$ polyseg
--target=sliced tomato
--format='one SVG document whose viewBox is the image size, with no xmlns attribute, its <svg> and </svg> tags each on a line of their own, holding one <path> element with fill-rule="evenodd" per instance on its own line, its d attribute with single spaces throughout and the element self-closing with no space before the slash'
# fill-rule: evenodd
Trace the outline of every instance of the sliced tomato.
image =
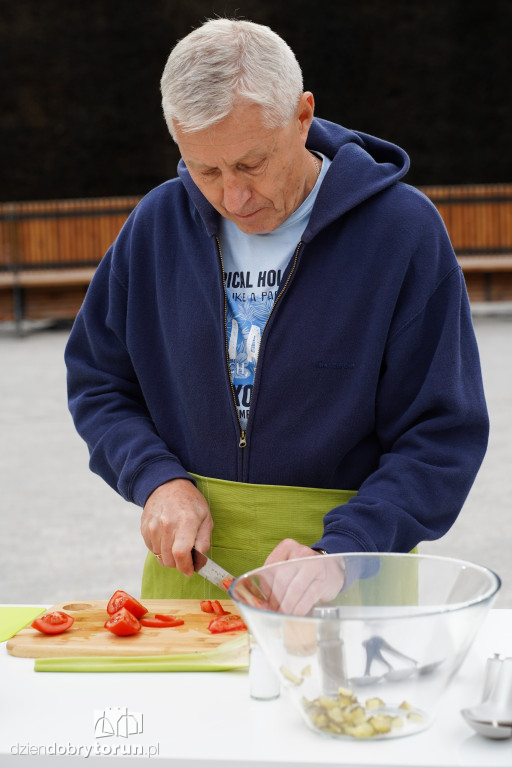
<svg viewBox="0 0 512 768">
<path fill-rule="evenodd" d="M 247 630 L 247 627 L 242 618 L 238 615 L 229 613 L 221 616 L 217 616 L 209 623 L 208 628 L 210 632 L 215 633 L 230 632 L 232 631 Z"/>
<path fill-rule="evenodd" d="M 212 603 L 213 612 L 217 615 L 220 616 L 229 614 L 230 612 L 225 610 L 222 606 L 220 602 L 217 600 L 213 600 Z"/>
<path fill-rule="evenodd" d="M 118 611 L 111 615 L 109 619 L 105 622 L 104 627 L 113 633 L 120 636 L 127 636 L 137 633 L 141 628 L 141 622 L 123 606 Z"/>
<path fill-rule="evenodd" d="M 61 611 L 56 611 L 42 615 L 32 622 L 31 626 L 41 632 L 47 634 L 59 634 L 70 628 L 74 622 L 74 618 L 71 616 Z"/>
<path fill-rule="evenodd" d="M 209 613 L 213 613 L 219 616 L 224 615 L 230 613 L 229 611 L 226 611 L 218 600 L 202 600 L 201 603 L 201 611 Z"/>
<path fill-rule="evenodd" d="M 184 620 L 174 615 L 162 614 L 155 614 L 155 619 L 165 620 L 169 626 L 180 626 L 185 624 Z"/>
<path fill-rule="evenodd" d="M 140 622 L 143 626 L 150 627 L 160 628 L 181 626 L 185 623 L 184 620 L 173 615 L 156 614 L 153 616 L 148 616 L 146 615 L 140 618 Z"/>
<path fill-rule="evenodd" d="M 231 584 L 235 579 L 235 577 L 226 577 L 222 582 L 223 587 L 227 590 L 228 590 Z"/>
<path fill-rule="evenodd" d="M 107 614 L 112 615 L 123 607 L 127 609 L 131 614 L 137 618 L 139 618 L 149 611 L 139 601 L 123 590 L 117 590 L 111 597 L 107 606 Z"/>
<path fill-rule="evenodd" d="M 202 600 L 200 604 L 201 608 L 201 611 L 209 613 L 214 613 L 214 610 L 213 605 L 211 600 Z"/>
</svg>

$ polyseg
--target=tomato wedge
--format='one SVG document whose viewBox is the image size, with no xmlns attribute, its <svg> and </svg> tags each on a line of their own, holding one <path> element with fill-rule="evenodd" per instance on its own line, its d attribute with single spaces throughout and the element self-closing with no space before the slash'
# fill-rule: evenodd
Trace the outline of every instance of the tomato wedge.
<svg viewBox="0 0 512 768">
<path fill-rule="evenodd" d="M 230 612 L 225 610 L 222 606 L 219 600 L 202 600 L 200 605 L 203 612 L 216 614 L 218 616 L 229 614 Z"/>
<path fill-rule="evenodd" d="M 31 626 L 44 634 L 59 634 L 70 628 L 74 622 L 74 618 L 66 613 L 59 611 L 55 611 L 43 615 L 37 618 L 32 622 Z"/>
<path fill-rule="evenodd" d="M 123 590 L 117 590 L 111 597 L 107 606 L 107 614 L 112 615 L 123 607 L 127 609 L 131 614 L 137 618 L 141 617 L 148 612 L 148 609 L 143 606 L 140 602 Z"/>
<path fill-rule="evenodd" d="M 227 590 L 228 590 L 231 584 L 235 579 L 235 577 L 226 577 L 222 582 L 223 587 Z"/>
<path fill-rule="evenodd" d="M 215 633 L 230 632 L 232 631 L 247 630 L 247 627 L 242 618 L 238 615 L 229 613 L 221 616 L 217 616 L 209 623 L 208 628 L 210 632 Z"/>
<path fill-rule="evenodd" d="M 110 618 L 105 622 L 104 627 L 113 633 L 120 636 L 127 636 L 137 633 L 141 628 L 141 622 L 123 606 L 117 612 L 110 616 Z"/>
<path fill-rule="evenodd" d="M 172 615 L 156 614 L 153 616 L 148 616 L 146 615 L 140 618 L 141 626 L 159 628 L 174 627 L 184 625 L 184 620 Z"/>
<path fill-rule="evenodd" d="M 230 612 L 225 610 L 217 599 L 212 602 L 213 611 L 216 615 L 220 616 L 229 614 Z"/>
</svg>

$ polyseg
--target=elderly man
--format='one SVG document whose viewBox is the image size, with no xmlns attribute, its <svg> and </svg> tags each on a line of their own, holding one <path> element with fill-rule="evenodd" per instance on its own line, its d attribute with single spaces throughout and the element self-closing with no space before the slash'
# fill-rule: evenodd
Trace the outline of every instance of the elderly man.
<svg viewBox="0 0 512 768">
<path fill-rule="evenodd" d="M 477 350 L 463 278 L 441 220 L 429 200 L 401 181 L 410 166 L 406 153 L 390 143 L 314 117 L 314 96 L 303 89 L 301 70 L 289 46 L 268 28 L 248 22 L 219 19 L 207 22 L 179 42 L 170 54 L 161 82 L 165 119 L 181 153 L 178 176 L 149 193 L 136 208 L 97 270 L 66 349 L 70 407 L 77 429 L 90 447 L 91 467 L 125 498 L 143 507 L 141 531 L 149 551 L 143 578 L 142 596 L 203 596 L 203 582 L 193 572 L 191 548 L 208 551 L 234 575 L 263 563 L 329 552 L 409 551 L 421 541 L 442 536 L 455 521 L 484 456 L 489 431 Z"/>
</svg>

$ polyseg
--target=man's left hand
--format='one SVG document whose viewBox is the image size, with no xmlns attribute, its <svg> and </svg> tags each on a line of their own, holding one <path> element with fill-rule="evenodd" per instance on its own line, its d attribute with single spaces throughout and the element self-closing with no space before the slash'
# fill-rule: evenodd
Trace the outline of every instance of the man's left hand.
<svg viewBox="0 0 512 768">
<path fill-rule="evenodd" d="M 284 561 L 306 558 L 312 558 L 308 563 L 292 563 L 266 575 L 262 587 L 268 599 L 268 608 L 284 613 L 299 615 L 306 615 L 317 603 L 331 601 L 342 588 L 344 581 L 344 571 L 340 566 L 339 559 L 330 558 L 292 539 L 285 539 L 278 544 L 266 559 L 264 566 Z"/>
</svg>

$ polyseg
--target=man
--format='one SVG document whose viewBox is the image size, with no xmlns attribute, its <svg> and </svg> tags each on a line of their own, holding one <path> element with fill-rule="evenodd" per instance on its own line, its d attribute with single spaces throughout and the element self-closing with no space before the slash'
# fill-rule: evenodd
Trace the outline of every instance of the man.
<svg viewBox="0 0 512 768">
<path fill-rule="evenodd" d="M 394 145 L 314 117 L 314 96 L 303 89 L 301 70 L 287 44 L 267 28 L 247 22 L 216 19 L 193 31 L 171 51 L 161 82 L 165 119 L 181 153 L 178 175 L 143 198 L 100 265 L 72 331 L 66 352 L 70 408 L 77 428 L 90 447 L 91 467 L 125 498 L 143 507 L 141 530 L 148 549 L 142 596 L 202 596 L 203 586 L 193 572 L 190 549 L 208 550 L 234 574 L 262 564 L 326 552 L 409 551 L 421 541 L 442 536 L 455 521 L 484 456 L 489 431 L 478 356 L 463 277 L 437 211 L 422 194 L 400 181 L 410 165 L 406 154 Z"/>
</svg>

